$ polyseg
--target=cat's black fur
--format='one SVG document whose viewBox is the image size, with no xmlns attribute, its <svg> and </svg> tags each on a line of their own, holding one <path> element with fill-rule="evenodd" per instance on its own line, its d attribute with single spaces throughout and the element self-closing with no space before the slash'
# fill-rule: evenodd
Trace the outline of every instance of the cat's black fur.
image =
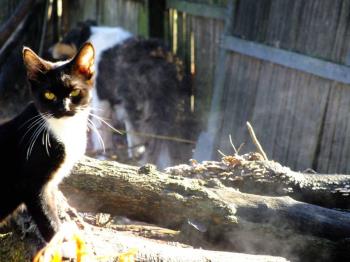
<svg viewBox="0 0 350 262">
<path fill-rule="evenodd" d="M 50 241 L 54 234 L 59 228 L 59 220 L 57 214 L 54 194 L 58 184 L 64 176 L 68 175 L 74 163 L 80 156 L 74 154 L 77 146 L 79 154 L 83 155 L 85 149 L 88 111 L 88 107 L 91 97 L 94 51 L 92 45 L 87 42 L 73 59 L 67 62 L 51 63 L 40 58 L 29 48 L 24 48 L 23 56 L 27 71 L 28 79 L 30 83 L 33 102 L 31 102 L 21 114 L 0 126 L 0 153 L 1 169 L 0 173 L 2 181 L 0 185 L 0 222 L 4 220 L 16 210 L 20 205 L 24 204 L 34 220 L 42 236 L 46 241 Z M 79 122 L 80 127 L 75 125 L 71 127 L 72 137 L 82 137 L 80 141 L 69 143 L 69 124 Z M 48 100 L 44 94 L 49 91 L 55 95 L 55 99 Z M 72 96 L 72 90 L 80 89 L 79 95 Z"/>
</svg>

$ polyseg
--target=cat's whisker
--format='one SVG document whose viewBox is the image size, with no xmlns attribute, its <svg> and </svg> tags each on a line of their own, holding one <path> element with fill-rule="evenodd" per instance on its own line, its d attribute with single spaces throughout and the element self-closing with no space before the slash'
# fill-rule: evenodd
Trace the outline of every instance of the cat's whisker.
<svg viewBox="0 0 350 262">
<path fill-rule="evenodd" d="M 52 114 L 44 113 L 45 114 L 40 114 L 35 117 L 33 117 L 29 120 L 24 123 L 28 123 L 31 119 L 33 121 L 28 125 L 28 129 L 25 133 L 21 139 L 20 143 L 21 142 L 22 142 L 25 137 L 31 130 L 32 129 L 42 121 L 44 121 L 46 116 L 50 115 Z M 23 123 L 22 127 L 24 125 Z"/>
<path fill-rule="evenodd" d="M 47 121 L 45 124 L 45 148 L 48 156 L 50 156 L 49 149 L 49 147 L 51 147 L 49 132 L 49 128 L 47 124 Z M 52 114 L 48 115 L 49 119 L 52 115 L 50 115 Z M 44 138 L 44 135 L 43 136 Z"/>
<path fill-rule="evenodd" d="M 88 120 L 89 122 L 88 121 L 88 126 L 90 127 L 93 132 L 95 132 L 98 138 L 98 140 L 100 144 L 102 147 L 104 154 L 105 152 L 105 147 L 104 142 L 101 135 L 100 134 L 97 128 L 94 123 L 90 120 Z"/>
<path fill-rule="evenodd" d="M 35 120 L 29 125 L 27 130 L 22 137 L 20 141 L 21 144 L 27 134 L 42 121 L 44 121 L 44 119 L 40 117 L 41 118 L 39 118 Z"/>
<path fill-rule="evenodd" d="M 103 123 L 114 131 L 121 135 L 123 134 L 122 132 L 114 128 L 114 127 L 101 117 L 97 115 L 90 112 L 89 115 L 96 118 L 98 120 L 102 123 Z"/>
<path fill-rule="evenodd" d="M 29 145 L 27 149 L 27 153 L 26 158 L 28 160 L 31 154 L 33 148 L 38 137 L 42 131 L 45 127 L 45 121 L 42 117 L 41 121 L 42 120 L 41 122 L 38 122 L 38 124 L 36 124 L 37 127 L 33 133 L 31 137 Z"/>
<path fill-rule="evenodd" d="M 20 129 L 28 123 L 28 122 L 33 121 L 36 119 L 41 117 L 40 113 L 39 115 L 37 115 L 33 117 L 32 117 L 26 121 L 22 124 L 20 126 L 18 129 Z"/>
<path fill-rule="evenodd" d="M 47 143 L 49 147 L 51 147 L 50 136 L 48 126 L 47 129 L 47 133 L 46 131 L 47 137 Z"/>
<path fill-rule="evenodd" d="M 45 118 L 48 114 L 46 113 L 44 114 L 39 114 L 38 118 L 30 124 L 29 123 L 28 127 L 30 130 L 34 124 L 43 120 L 45 120 Z"/>
<path fill-rule="evenodd" d="M 88 119 L 88 126 L 91 127 L 91 131 L 92 129 L 96 134 L 98 138 L 99 142 L 102 147 L 103 151 L 104 154 L 105 152 L 105 147 L 104 142 L 101 135 L 100 134 L 96 126 L 93 122 L 92 120 Z"/>
<path fill-rule="evenodd" d="M 91 131 L 96 133 L 97 135 L 98 141 L 101 146 L 102 146 L 104 154 L 105 152 L 104 143 L 101 137 L 100 136 L 100 135 L 96 129 L 89 123 L 88 122 L 88 126 L 91 128 L 89 128 Z"/>
<path fill-rule="evenodd" d="M 93 111 L 104 111 L 104 110 L 100 108 L 90 107 L 90 110 Z"/>
<path fill-rule="evenodd" d="M 45 148 L 48 156 L 50 156 L 50 154 L 48 148 L 49 146 L 48 141 L 49 137 L 48 132 L 49 134 L 48 128 L 46 125 L 45 136 Z"/>
<path fill-rule="evenodd" d="M 49 129 L 47 122 L 45 120 L 45 128 L 43 136 L 43 140 L 45 136 L 45 147 L 47 155 L 50 156 L 49 149 L 49 147 L 51 147 L 49 132 L 50 132 Z M 45 118 L 48 119 L 52 117 L 52 114 L 49 114 L 49 113 L 45 115 Z"/>
<path fill-rule="evenodd" d="M 46 133 L 43 133 L 42 137 L 41 141 L 42 139 L 42 145 L 46 146 L 45 145 L 45 140 L 46 142 L 45 138 L 45 135 L 44 134 Z M 46 132 L 46 124 L 45 122 L 45 127 L 44 132 Z"/>
<path fill-rule="evenodd" d="M 29 146 L 27 152 L 27 158 L 28 160 L 31 153 L 36 141 L 41 133 L 43 134 L 42 139 L 44 136 L 44 135 L 43 131 L 47 128 L 46 123 L 46 122 L 43 117 L 41 120 L 43 120 L 37 124 L 38 126 L 34 132 L 31 138 Z M 43 142 L 43 139 L 42 140 Z M 43 144 L 44 146 L 44 143 Z"/>
<path fill-rule="evenodd" d="M 27 156 L 27 160 L 28 160 L 30 156 L 36 141 L 37 141 L 38 138 L 40 134 L 41 134 L 45 127 L 45 123 L 43 121 L 38 128 L 37 126 L 37 128 L 34 133 L 33 140 L 32 138 L 31 143 L 29 147 L 28 146 Z"/>
</svg>

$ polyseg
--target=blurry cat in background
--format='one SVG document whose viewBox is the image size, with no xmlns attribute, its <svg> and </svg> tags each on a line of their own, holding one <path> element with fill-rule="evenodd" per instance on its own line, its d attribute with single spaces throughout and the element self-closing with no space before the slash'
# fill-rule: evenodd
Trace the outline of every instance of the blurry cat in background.
<svg viewBox="0 0 350 262">
<path fill-rule="evenodd" d="M 89 105 L 92 98 L 94 54 L 94 47 L 89 43 L 85 43 L 71 60 L 53 63 L 42 59 L 26 46 L 23 50 L 23 58 L 30 86 L 32 101 L 18 116 L 0 126 L 0 144 L 1 176 L 2 182 L 0 186 L 0 222 L 5 220 L 20 206 L 24 204 L 35 222 L 43 238 L 48 242 L 59 229 L 60 225 L 55 202 L 55 192 L 60 181 L 69 174 L 72 167 L 84 154 L 86 146 L 89 110 Z"/>
<path fill-rule="evenodd" d="M 187 148 L 183 149 L 182 145 L 173 141 L 159 139 L 155 136 L 174 136 L 188 138 L 191 134 L 191 129 L 183 124 L 185 113 L 186 101 L 189 101 L 188 89 L 188 80 L 185 76 L 182 63 L 164 44 L 161 40 L 140 38 L 119 27 L 111 27 L 97 26 L 93 22 L 89 21 L 80 24 L 69 32 L 62 40 L 51 48 L 51 52 L 54 58 L 60 59 L 73 56 L 81 45 L 87 40 L 92 42 L 96 51 L 96 77 L 93 101 L 93 107 L 101 109 L 95 113 L 105 118 L 111 119 L 114 126 L 122 123 L 126 132 L 126 140 L 128 148 L 128 155 L 130 159 L 137 160 L 140 165 L 148 162 L 156 164 L 162 168 L 186 160 L 190 157 L 191 150 Z M 113 149 L 115 142 L 112 135 L 112 130 L 97 121 L 95 124 L 100 132 L 107 150 Z M 95 137 L 92 141 L 92 151 L 102 151 L 102 145 Z M 175 161 L 176 156 L 181 160 Z"/>
</svg>

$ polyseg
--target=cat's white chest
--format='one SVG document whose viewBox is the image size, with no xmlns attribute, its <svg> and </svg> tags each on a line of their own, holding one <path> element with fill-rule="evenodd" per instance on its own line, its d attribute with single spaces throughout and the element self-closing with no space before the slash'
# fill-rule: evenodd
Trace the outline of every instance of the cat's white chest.
<svg viewBox="0 0 350 262">
<path fill-rule="evenodd" d="M 57 184 L 66 176 L 69 175 L 70 172 L 75 163 L 81 159 L 85 153 L 87 141 L 87 127 L 88 111 L 84 112 L 81 112 L 72 117 L 66 117 L 58 119 L 54 118 L 47 119 L 49 129 L 60 142 L 64 144 L 65 150 L 65 157 L 63 162 L 58 169 L 54 175 L 54 183 Z"/>
</svg>

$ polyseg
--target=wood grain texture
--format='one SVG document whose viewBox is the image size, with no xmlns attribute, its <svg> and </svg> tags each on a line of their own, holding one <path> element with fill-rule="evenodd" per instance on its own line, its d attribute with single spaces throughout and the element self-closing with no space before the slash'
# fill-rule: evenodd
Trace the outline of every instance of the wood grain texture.
<svg viewBox="0 0 350 262">
<path fill-rule="evenodd" d="M 336 177 L 295 173 L 275 162 L 258 161 L 251 159 L 249 155 L 245 161 L 245 156 L 226 162 L 218 162 L 210 161 L 175 167 L 164 173 L 147 166 L 139 168 L 120 164 L 115 162 L 86 159 L 76 166 L 72 174 L 64 183 L 62 187 L 71 204 L 81 211 L 108 212 L 114 215 L 125 215 L 131 218 L 154 223 L 176 229 L 184 229 L 188 223 L 195 225 L 197 234 L 211 241 L 222 239 L 227 249 L 241 252 L 267 254 L 285 257 L 292 260 L 309 261 L 316 255 L 320 257 L 319 261 L 338 261 L 334 258 L 348 253 L 343 253 L 337 249 L 344 245 L 342 241 L 350 235 L 349 213 L 330 209 L 293 200 L 285 194 L 301 194 L 314 191 L 324 200 L 324 194 L 331 194 L 336 187 L 342 188 L 346 191 L 350 176 L 340 176 Z M 264 192 L 274 192 L 278 196 L 266 196 Z M 219 178 L 233 178 L 220 183 Z M 231 187 L 239 188 L 249 193 L 243 193 Z M 261 195 L 255 195 L 258 191 Z"/>
<path fill-rule="evenodd" d="M 195 16 L 189 13 L 177 11 L 174 9 L 170 9 L 169 16 L 169 20 L 171 35 L 170 43 L 172 44 L 173 51 L 177 53 L 184 61 L 185 69 L 192 79 L 192 86 L 188 93 L 193 94 L 193 108 L 194 112 L 190 112 L 191 101 L 188 99 L 189 114 L 194 114 L 203 128 L 207 120 L 212 96 L 213 95 L 214 77 L 216 61 L 218 56 L 220 40 L 224 27 L 224 23 L 222 19 L 204 18 L 200 16 Z"/>
<path fill-rule="evenodd" d="M 244 124 L 247 120 L 251 122 L 260 141 L 269 157 L 276 160 L 297 170 L 312 168 L 322 173 L 350 172 L 350 150 L 348 138 L 348 119 L 350 92 L 349 85 L 342 84 L 279 65 L 230 52 L 227 58 L 228 62 L 225 69 L 224 94 L 222 100 L 218 102 L 223 110 L 223 119 L 214 133 L 217 140 L 214 151 L 219 148 L 225 152 L 233 152 L 227 138 L 230 133 L 237 147 L 242 142 L 248 142 L 243 149 L 250 152 L 253 148 Z M 349 2 L 338 0 L 331 3 L 325 0 L 317 1 L 282 1 L 268 0 L 258 1 L 248 0 L 240 1 L 236 4 L 230 35 L 243 39 L 321 59 L 343 65 L 348 66 L 350 46 L 348 28 Z M 216 105 L 211 107 L 220 107 Z"/>
<path fill-rule="evenodd" d="M 63 22 L 64 30 L 67 31 L 76 26 L 77 23 L 90 19 L 91 20 L 95 20 L 99 25 L 112 26 L 120 26 L 137 35 L 148 36 L 147 1 L 137 1 L 109 0 L 103 1 L 89 0 L 85 1 L 81 0 L 75 1 L 63 1 Z"/>
<path fill-rule="evenodd" d="M 224 109 L 223 127 L 219 133 L 220 141 L 217 147 L 225 152 L 232 153 L 232 149 L 228 139 L 230 133 L 237 146 L 242 143 L 247 143 L 243 148 L 244 152 L 251 151 L 254 147 L 250 140 L 246 127 L 246 121 L 250 121 L 264 149 L 269 157 L 298 170 L 303 170 L 313 165 L 315 154 L 317 150 L 319 136 L 321 131 L 323 118 L 330 88 L 331 82 L 290 69 L 237 54 L 231 54 L 230 75 L 228 75 L 226 85 L 229 85 L 229 90 L 226 94 L 226 103 Z"/>
<path fill-rule="evenodd" d="M 320 137 L 320 149 L 317 158 L 317 168 L 325 172 L 332 173 L 350 173 L 350 168 L 349 162 L 350 154 L 350 142 L 349 138 L 350 126 L 350 116 L 349 112 L 350 106 L 350 96 L 348 86 L 340 84 L 334 83 L 331 89 L 325 117 L 323 131 Z"/>
<path fill-rule="evenodd" d="M 238 5 L 237 18 L 234 22 L 232 34 L 241 38 L 258 42 L 288 50 L 291 50 L 314 57 L 325 58 L 323 59 L 344 64 L 350 45 L 348 40 L 349 36 L 347 33 L 349 27 L 347 18 L 350 11 L 348 1 L 338 0 L 330 2 L 326 0 L 299 1 L 289 0 L 285 1 L 265 0 L 260 1 L 249 0 L 245 1 L 240 1 Z"/>
</svg>

